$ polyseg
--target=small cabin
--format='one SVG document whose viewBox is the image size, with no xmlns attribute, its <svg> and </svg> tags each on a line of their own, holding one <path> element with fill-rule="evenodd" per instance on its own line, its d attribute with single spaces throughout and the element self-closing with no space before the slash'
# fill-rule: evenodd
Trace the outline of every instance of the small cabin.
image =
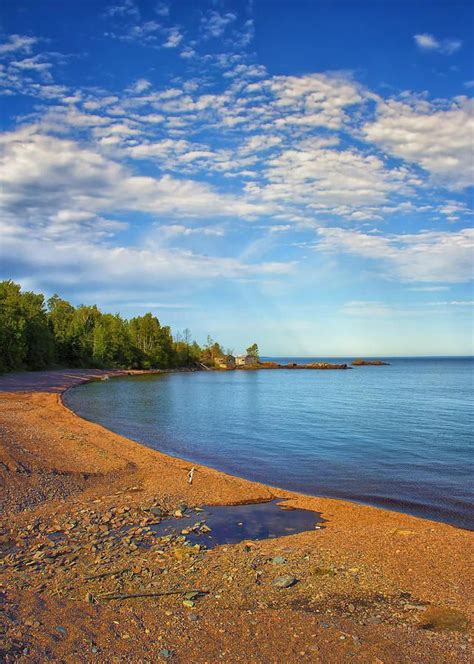
<svg viewBox="0 0 474 664">
<path fill-rule="evenodd" d="M 257 366 L 257 358 L 251 355 L 242 355 L 235 358 L 235 362 L 237 367 L 249 368 Z"/>
<path fill-rule="evenodd" d="M 235 369 L 236 365 L 236 358 L 232 355 L 229 354 L 222 357 L 216 359 L 216 363 L 218 368 L 223 369 Z"/>
</svg>

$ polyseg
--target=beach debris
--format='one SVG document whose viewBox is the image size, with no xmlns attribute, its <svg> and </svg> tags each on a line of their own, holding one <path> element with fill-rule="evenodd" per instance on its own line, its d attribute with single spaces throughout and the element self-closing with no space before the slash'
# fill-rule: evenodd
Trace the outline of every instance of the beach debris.
<svg viewBox="0 0 474 664">
<path fill-rule="evenodd" d="M 287 562 L 285 557 L 278 555 L 280 556 L 275 556 L 271 561 L 272 563 L 277 565 L 281 564 L 285 564 Z"/>
<path fill-rule="evenodd" d="M 188 474 L 188 483 L 191 485 L 193 482 L 193 478 L 195 470 L 195 469 L 196 468 L 192 467 Z"/>
<path fill-rule="evenodd" d="M 108 593 L 98 596 L 98 599 L 107 600 L 122 600 L 138 598 L 158 597 L 176 595 L 188 596 L 187 594 L 192 592 L 198 594 L 195 596 L 208 594 L 208 591 L 197 590 L 189 591 L 181 589 L 182 590 L 175 590 L 156 592 L 119 593 Z"/>
<path fill-rule="evenodd" d="M 297 580 L 294 576 L 288 575 L 285 575 L 274 578 L 272 582 L 273 586 L 280 589 L 285 589 L 290 587 L 296 584 Z"/>
<path fill-rule="evenodd" d="M 195 602 L 192 600 L 186 599 L 182 601 L 183 606 L 184 606 L 188 608 L 194 608 L 195 606 Z"/>
<path fill-rule="evenodd" d="M 173 654 L 173 651 L 169 649 L 165 648 L 163 648 L 159 650 L 158 655 L 166 659 L 171 658 Z"/>
</svg>

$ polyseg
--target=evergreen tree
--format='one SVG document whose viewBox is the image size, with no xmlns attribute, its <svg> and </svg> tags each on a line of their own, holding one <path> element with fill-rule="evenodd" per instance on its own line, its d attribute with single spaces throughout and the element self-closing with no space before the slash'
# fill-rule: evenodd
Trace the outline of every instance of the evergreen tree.
<svg viewBox="0 0 474 664">
<path fill-rule="evenodd" d="M 2 281 L 0 285 L 0 372 L 22 369 L 43 369 L 55 363 L 65 366 L 80 366 L 154 368 L 192 367 L 202 361 L 211 365 L 224 353 L 222 346 L 208 337 L 204 350 L 193 340 L 189 328 L 179 333 L 174 341 L 170 326 L 163 326 L 151 312 L 127 321 L 117 314 L 104 314 L 95 306 L 82 305 L 75 307 L 57 295 L 53 295 L 48 301 L 46 309 L 43 295 L 30 292 L 22 292 L 20 286 L 12 281 Z"/>
</svg>

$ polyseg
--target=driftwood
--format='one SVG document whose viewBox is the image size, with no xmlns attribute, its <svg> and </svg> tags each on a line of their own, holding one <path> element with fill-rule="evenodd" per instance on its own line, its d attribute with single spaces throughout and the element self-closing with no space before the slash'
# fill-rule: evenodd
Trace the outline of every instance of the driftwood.
<svg viewBox="0 0 474 664">
<path fill-rule="evenodd" d="M 173 591 L 152 592 L 132 593 L 109 593 L 97 596 L 96 595 L 96 599 L 111 600 L 124 600 L 134 598 L 138 598 L 155 597 L 175 595 L 185 595 L 189 593 L 197 593 L 201 595 L 208 594 L 208 591 L 192 590 L 175 590 Z"/>
<path fill-rule="evenodd" d="M 188 483 L 191 485 L 193 481 L 194 471 L 195 473 L 195 469 L 196 468 L 192 467 L 188 474 Z"/>
</svg>

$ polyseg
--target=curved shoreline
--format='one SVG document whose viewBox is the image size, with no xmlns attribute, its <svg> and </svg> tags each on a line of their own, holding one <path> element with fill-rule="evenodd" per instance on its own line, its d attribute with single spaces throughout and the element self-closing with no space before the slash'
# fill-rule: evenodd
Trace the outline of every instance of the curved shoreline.
<svg viewBox="0 0 474 664">
<path fill-rule="evenodd" d="M 248 499 L 234 503 L 224 502 L 225 503 L 211 502 L 216 505 L 247 504 L 254 502 L 262 502 L 280 497 L 289 500 L 299 500 L 312 499 L 337 502 L 348 505 L 355 505 L 387 513 L 393 513 L 437 525 L 441 524 L 448 527 L 473 532 L 470 528 L 463 528 L 447 522 L 414 515 L 399 510 L 376 506 L 362 501 L 307 493 L 287 489 L 238 476 L 202 463 L 170 454 L 148 446 L 140 442 L 122 435 L 93 420 L 80 415 L 64 402 L 63 395 L 79 385 L 97 381 L 130 376 L 153 375 L 176 373 L 183 370 L 71 370 L 44 372 L 35 372 L 33 376 L 38 376 L 42 373 L 55 374 L 62 374 L 66 382 L 59 386 L 53 386 L 51 391 L 57 394 L 60 407 L 79 420 L 100 428 L 112 435 L 120 438 L 159 455 L 183 468 L 183 464 L 190 464 L 202 471 L 206 471 L 220 474 L 231 480 L 261 488 L 268 492 L 268 498 Z M 18 376 L 25 375 L 31 376 L 32 372 L 23 372 Z M 2 394 L 0 379 L 0 395 Z M 6 376 L 15 376 L 15 374 L 10 374 Z M 10 393 L 5 390 L 6 394 Z"/>
<path fill-rule="evenodd" d="M 177 461 L 198 466 L 202 468 L 211 469 L 232 478 L 253 483 L 267 488 L 274 497 L 281 496 L 288 494 L 295 498 L 302 497 L 333 500 L 372 508 L 388 512 L 393 512 L 432 522 L 438 524 L 442 524 L 470 532 L 474 532 L 473 528 L 456 524 L 440 518 L 433 518 L 399 509 L 399 505 L 395 504 L 391 507 L 387 505 L 378 505 L 366 500 L 353 497 L 343 497 L 327 495 L 319 493 L 308 493 L 303 490 L 280 487 L 263 481 L 250 479 L 242 475 L 235 475 L 224 469 L 204 463 L 197 459 L 181 457 L 151 446 L 133 438 L 128 439 L 144 447 L 155 451 Z M 102 427 L 113 434 L 126 437 L 126 434 L 122 434 L 76 411 L 64 402 L 63 396 L 68 392 L 74 389 L 78 384 L 74 383 L 63 390 L 60 394 L 63 407 L 79 418 Z M 135 375 L 156 375 L 180 372 L 175 370 L 143 371 L 138 370 L 113 374 L 107 377 L 114 378 L 124 378 Z M 81 384 L 101 379 L 95 377 L 82 381 Z M 424 503 L 417 509 L 417 504 L 413 502 L 413 508 L 423 511 Z"/>
<path fill-rule="evenodd" d="M 348 501 L 304 495 L 245 480 L 153 450 L 80 417 L 61 402 L 64 387 L 49 391 L 0 392 L 0 478 L 7 508 L 0 547 L 8 547 L 1 571 L 10 614 L 19 616 L 10 626 L 12 638 L 28 642 L 33 661 L 44 661 L 53 654 L 67 662 L 91 661 L 82 651 L 82 633 L 89 633 L 106 659 L 117 653 L 126 661 L 139 663 L 164 646 L 173 648 L 185 662 L 218 661 L 223 651 L 231 662 L 385 662 L 468 663 L 467 624 L 471 609 L 472 584 L 468 572 L 474 534 L 450 525 Z M 320 512 L 325 520 L 324 529 L 217 548 L 204 555 L 176 543 L 165 541 L 148 549 L 121 541 L 111 547 L 114 530 L 150 522 L 149 506 L 155 505 L 172 512 L 184 501 L 188 506 L 236 504 L 267 501 L 275 497 L 287 498 L 292 506 Z M 150 583 L 159 590 L 202 588 L 207 593 L 194 609 L 167 597 L 118 603 L 112 611 L 101 598 L 106 592 L 145 592 Z M 276 590 L 271 583 L 276 575 L 291 573 L 299 582 L 287 590 Z M 49 542 L 46 533 L 63 532 L 68 546 Z M 116 620 L 131 640 L 111 638 Z M 248 636 L 257 629 L 272 637 L 257 641 Z M 18 636 L 18 623 L 39 623 Z M 73 383 L 101 377 L 96 371 L 92 377 L 71 375 Z M 54 636 L 57 624 L 64 626 L 67 634 L 59 640 Z M 186 481 L 191 465 L 196 468 L 192 485 Z M 280 566 L 271 562 L 276 553 L 287 562 Z M 83 601 L 91 595 L 99 598 L 94 605 Z M 191 615 L 197 612 L 197 623 L 189 622 Z M 115 572 L 132 567 L 124 576 Z M 297 629 L 298 639 L 288 638 Z M 242 641 L 250 644 L 242 653 Z M 316 640 L 318 652 L 311 650 Z"/>
</svg>

